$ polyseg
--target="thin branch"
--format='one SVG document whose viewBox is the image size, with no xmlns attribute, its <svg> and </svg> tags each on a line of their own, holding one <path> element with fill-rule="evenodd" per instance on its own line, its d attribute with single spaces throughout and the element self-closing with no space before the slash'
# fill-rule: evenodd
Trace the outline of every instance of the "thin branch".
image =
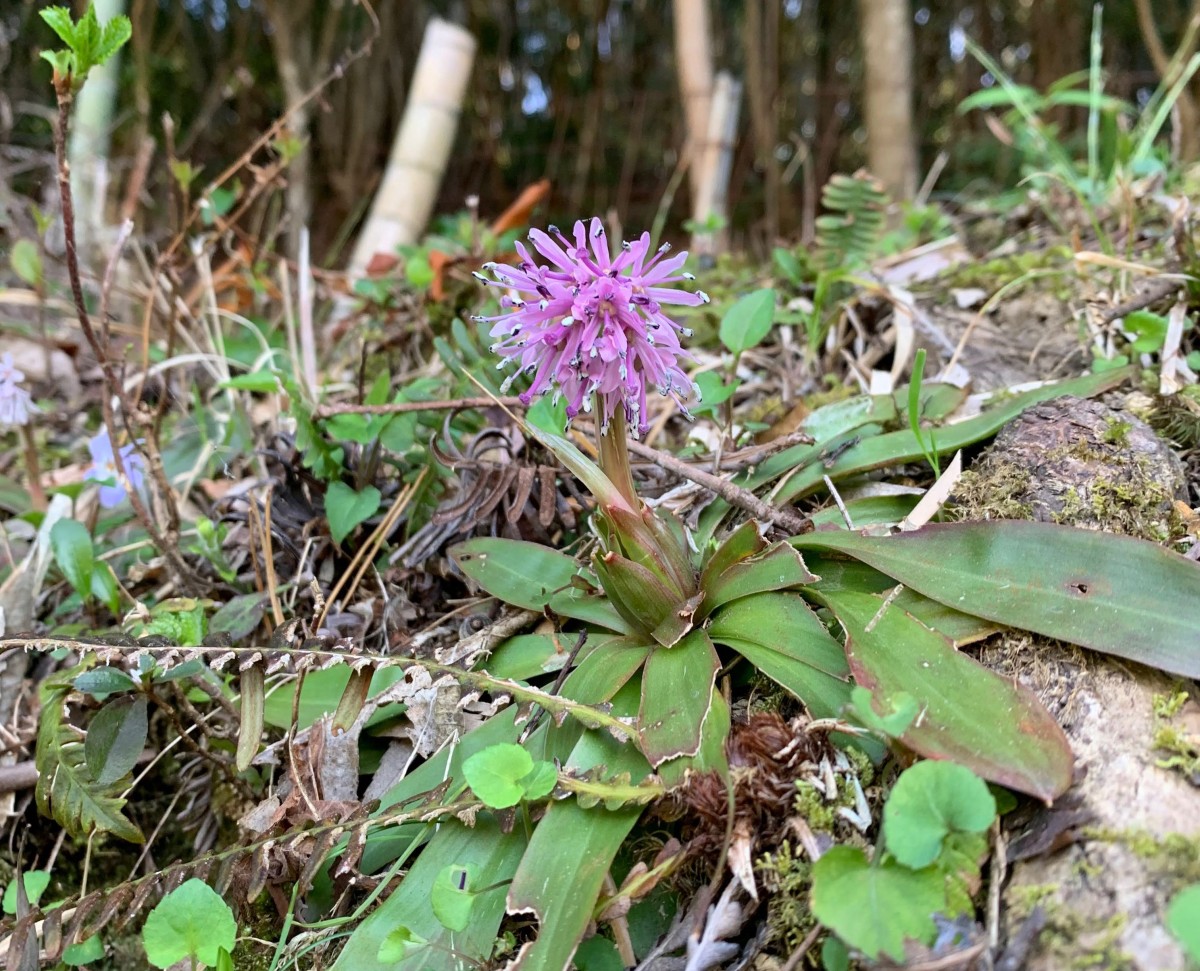
<svg viewBox="0 0 1200 971">
<path fill-rule="evenodd" d="M 67 151 L 67 134 L 73 97 L 71 76 L 61 78 L 56 75 L 55 81 L 58 115 L 54 130 L 54 138 L 65 241 L 65 252 L 71 289 L 77 316 L 86 339 L 103 372 L 106 388 L 101 400 L 103 420 L 110 439 L 114 464 L 120 482 L 126 491 L 135 514 L 155 546 L 164 557 L 176 581 L 184 591 L 190 591 L 194 585 L 187 567 L 180 553 L 162 534 L 133 484 L 118 442 L 116 419 L 111 398 L 116 394 L 122 402 L 124 418 L 127 424 L 131 417 L 120 376 L 92 322 L 86 306 L 78 260 L 73 200 Z"/>
<path fill-rule="evenodd" d="M 496 406 L 515 408 L 527 407 L 518 396 L 510 397 L 468 397 L 446 400 L 403 402 L 377 405 L 325 404 L 318 406 L 313 412 L 313 419 L 321 419 L 343 414 L 385 415 L 426 411 L 471 409 L 486 408 Z"/>
<path fill-rule="evenodd" d="M 765 522 L 773 523 L 794 535 L 811 532 L 813 528 L 811 519 L 791 509 L 774 506 L 761 499 L 754 493 L 728 480 L 697 468 L 669 454 L 655 449 L 632 439 L 628 444 L 629 450 L 634 454 L 647 459 L 670 471 L 711 491 L 732 505 L 745 511 Z"/>
</svg>

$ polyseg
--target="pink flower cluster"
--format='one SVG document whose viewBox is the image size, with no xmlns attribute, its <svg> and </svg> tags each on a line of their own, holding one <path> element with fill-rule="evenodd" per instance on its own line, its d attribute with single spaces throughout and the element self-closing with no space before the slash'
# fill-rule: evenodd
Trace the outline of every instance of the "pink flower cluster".
<svg viewBox="0 0 1200 971">
<path fill-rule="evenodd" d="M 592 396 L 599 396 L 599 417 L 604 431 L 620 405 L 630 427 L 640 436 L 648 429 L 647 386 L 674 398 L 687 415 L 683 399 L 700 393 L 681 369 L 680 360 L 692 360 L 679 343 L 691 333 L 662 312 L 662 304 L 696 306 L 708 302 L 707 294 L 674 289 L 667 284 L 695 278 L 681 271 L 687 252 L 668 258 L 669 244 L 664 244 L 651 257 L 649 233 L 611 253 L 603 224 L 595 217 L 588 226 L 576 221 L 573 242 L 551 225 L 549 233 L 532 229 L 529 241 L 550 266 L 539 265 L 520 242 L 515 245 L 521 260 L 516 267 L 494 263 L 484 265 L 496 279 L 475 274 L 482 282 L 509 290 L 500 300 L 501 315 L 475 318 L 493 323 L 493 352 L 503 356 L 499 368 L 515 362 L 519 369 L 504 382 L 505 392 L 520 374 L 533 374 L 531 387 L 519 397 L 526 403 L 552 389 L 566 397 L 568 420 L 592 409 Z"/>
</svg>

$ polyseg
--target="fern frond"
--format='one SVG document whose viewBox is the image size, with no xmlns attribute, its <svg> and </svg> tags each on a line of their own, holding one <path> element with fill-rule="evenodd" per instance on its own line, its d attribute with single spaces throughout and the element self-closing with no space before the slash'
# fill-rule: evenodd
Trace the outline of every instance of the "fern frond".
<svg viewBox="0 0 1200 971">
<path fill-rule="evenodd" d="M 883 234 L 888 197 L 879 182 L 863 170 L 850 176 L 835 173 L 822 190 L 822 203 L 827 212 L 816 220 L 817 236 L 815 258 L 816 265 L 822 269 L 849 268 L 864 263 L 874 250 Z"/>
<path fill-rule="evenodd" d="M 47 679 L 40 691 L 42 704 L 35 757 L 38 773 L 35 795 L 39 811 L 58 822 L 72 836 L 86 836 L 96 831 L 107 832 L 133 843 L 145 842 L 143 833 L 123 812 L 126 800 L 119 795 L 127 781 L 122 779 L 103 784 L 97 782 L 87 764 L 84 749 L 85 734 L 64 719 L 64 705 L 77 669 Z"/>
</svg>

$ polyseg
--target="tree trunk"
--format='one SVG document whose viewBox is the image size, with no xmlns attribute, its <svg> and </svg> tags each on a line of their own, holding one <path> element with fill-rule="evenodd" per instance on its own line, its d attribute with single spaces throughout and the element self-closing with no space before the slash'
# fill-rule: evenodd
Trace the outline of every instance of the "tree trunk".
<svg viewBox="0 0 1200 971">
<path fill-rule="evenodd" d="M 910 200 L 915 192 L 917 176 L 912 114 L 912 72 L 913 46 L 910 7 L 908 0 L 859 0 L 860 32 L 865 70 L 864 110 L 867 132 L 868 168 L 885 186 L 894 200 Z"/>
</svg>

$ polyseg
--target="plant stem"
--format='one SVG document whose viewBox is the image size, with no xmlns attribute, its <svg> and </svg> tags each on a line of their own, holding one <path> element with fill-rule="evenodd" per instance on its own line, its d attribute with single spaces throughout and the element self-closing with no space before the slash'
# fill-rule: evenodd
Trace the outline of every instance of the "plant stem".
<svg viewBox="0 0 1200 971">
<path fill-rule="evenodd" d="M 54 139 L 65 242 L 65 252 L 70 283 L 77 316 L 86 339 L 104 374 L 106 386 L 101 401 L 103 419 L 112 447 L 113 458 L 118 480 L 125 489 L 134 512 L 156 548 L 162 553 L 177 583 L 186 591 L 193 587 L 189 572 L 177 548 L 166 541 L 142 499 L 134 488 L 118 443 L 117 426 L 112 403 L 114 393 L 124 401 L 121 380 L 92 323 L 86 307 L 79 268 L 76 239 L 75 218 L 67 152 L 67 136 L 73 96 L 71 77 L 61 78 L 56 73 L 54 81 L 58 112 L 54 133 Z M 131 417 L 126 409 L 126 421 Z"/>
<path fill-rule="evenodd" d="M 40 480 L 40 469 L 32 425 L 21 426 L 21 435 L 24 445 L 24 458 L 28 479 L 28 489 L 34 508 L 38 510 L 45 510 L 47 506 L 47 499 Z"/>
<path fill-rule="evenodd" d="M 599 465 L 604 473 L 634 509 L 638 509 L 640 503 L 634 486 L 629 457 L 625 418 L 619 406 L 606 429 L 598 434 Z M 598 397 L 596 405 L 598 411 L 601 405 Z"/>
</svg>

